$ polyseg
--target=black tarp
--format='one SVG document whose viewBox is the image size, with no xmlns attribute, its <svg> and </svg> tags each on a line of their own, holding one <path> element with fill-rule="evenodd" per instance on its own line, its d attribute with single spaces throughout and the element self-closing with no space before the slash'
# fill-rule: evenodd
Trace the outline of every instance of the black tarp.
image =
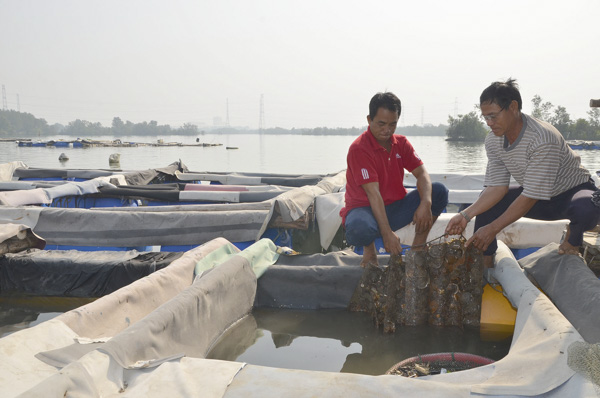
<svg viewBox="0 0 600 398">
<path fill-rule="evenodd" d="M 175 182 L 178 180 L 175 176 L 175 171 L 187 172 L 188 168 L 180 160 L 163 168 L 151 169 L 126 173 L 123 174 L 128 185 L 144 185 L 156 183 Z"/>
<path fill-rule="evenodd" d="M 141 186 L 130 185 L 114 187 L 104 186 L 99 188 L 100 193 L 106 197 L 116 197 L 139 198 L 150 200 L 172 202 L 184 202 L 193 200 L 180 200 L 180 194 L 185 188 L 185 184 L 170 183 L 162 184 L 140 185 Z M 216 193 L 221 193 L 224 197 L 231 196 L 237 199 L 231 201 L 244 203 L 255 202 L 260 202 L 274 198 L 285 192 L 277 190 L 275 191 L 259 191 L 255 192 L 215 191 L 187 191 L 188 195 L 198 196 L 198 201 L 207 202 L 228 202 L 224 199 L 212 199 L 210 195 Z"/>
<path fill-rule="evenodd" d="M 557 307 L 588 343 L 600 343 L 600 281 L 589 268 L 581 257 L 573 255 L 559 255 L 557 250 L 559 245 L 555 242 L 519 260 L 519 263 L 549 297 Z"/>
<path fill-rule="evenodd" d="M 128 197 L 149 199 L 161 201 L 179 202 L 179 190 L 176 186 L 176 184 L 167 184 L 164 188 L 161 183 L 160 185 L 134 186 L 128 186 L 110 187 L 108 186 L 100 187 L 99 190 L 102 194 L 108 197 Z"/>
<path fill-rule="evenodd" d="M 92 179 L 98 177 L 110 176 L 119 172 L 115 170 L 87 170 L 83 169 L 79 170 L 75 169 L 57 169 L 35 168 L 16 168 L 13 173 L 13 177 L 24 178 L 60 178 L 64 179 L 71 178 L 75 178 Z"/>
<path fill-rule="evenodd" d="M 116 251 L 83 252 L 74 250 L 60 251 L 31 250 L 14 254 L 7 254 L 0 257 L 0 294 L 21 293 L 40 296 L 93 297 L 101 297 L 150 274 L 155 271 L 165 267 L 173 261 L 182 256 L 181 252 L 156 252 Z"/>
<path fill-rule="evenodd" d="M 334 253 L 326 254 L 287 256 L 282 255 L 275 264 L 268 268 L 266 272 L 258 279 L 257 292 L 254 305 L 260 307 L 293 308 L 300 309 L 346 308 L 363 273 L 364 268 L 360 267 L 361 256 L 354 254 L 345 256 Z M 390 256 L 379 256 L 379 264 L 387 264 Z"/>
</svg>

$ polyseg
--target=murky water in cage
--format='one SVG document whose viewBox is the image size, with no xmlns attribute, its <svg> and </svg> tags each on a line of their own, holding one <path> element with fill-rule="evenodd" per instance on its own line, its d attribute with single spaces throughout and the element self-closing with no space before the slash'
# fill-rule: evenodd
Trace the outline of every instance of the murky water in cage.
<svg viewBox="0 0 600 398">
<path fill-rule="evenodd" d="M 486 336 L 480 334 L 479 327 L 439 327 L 426 325 L 418 326 L 398 326 L 393 334 L 385 333 L 375 326 L 369 314 L 344 310 L 294 310 L 255 308 L 251 314 L 226 332 L 209 353 L 208 358 L 244 362 L 257 365 L 295 369 L 355 373 L 380 376 L 401 360 L 418 355 L 451 351 L 471 353 L 497 360 L 508 354 L 511 337 L 496 341 L 486 341 Z"/>
</svg>

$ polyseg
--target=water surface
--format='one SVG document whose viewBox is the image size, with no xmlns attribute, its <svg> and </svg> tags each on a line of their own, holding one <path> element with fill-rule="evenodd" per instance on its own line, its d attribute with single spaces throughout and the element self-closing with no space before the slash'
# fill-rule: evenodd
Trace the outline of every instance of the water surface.
<svg viewBox="0 0 600 398">
<path fill-rule="evenodd" d="M 449 352 L 464 352 L 499 360 L 508 353 L 512 336 L 504 337 L 499 340 L 487 340 L 493 336 L 481 335 L 479 328 L 412 326 L 401 327 L 393 334 L 385 334 L 376 328 L 370 316 L 365 313 L 350 312 L 345 310 L 289 310 L 257 308 L 251 314 L 225 333 L 208 354 L 208 358 L 243 362 L 258 365 L 283 368 L 380 375 L 402 360 L 423 354 Z"/>
</svg>

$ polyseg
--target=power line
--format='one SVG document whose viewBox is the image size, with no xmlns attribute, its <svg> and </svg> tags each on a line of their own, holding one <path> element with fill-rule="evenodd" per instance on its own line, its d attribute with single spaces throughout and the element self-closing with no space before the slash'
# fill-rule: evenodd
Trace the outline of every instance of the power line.
<svg viewBox="0 0 600 398">
<path fill-rule="evenodd" d="M 260 99 L 260 105 L 259 124 L 259 131 L 261 131 L 262 132 L 265 128 L 265 124 L 264 105 L 264 94 L 261 94 Z"/>
<path fill-rule="evenodd" d="M 458 102 L 457 97 L 455 97 L 454 108 L 454 118 L 458 117 L 457 116 L 458 108 Z"/>
<path fill-rule="evenodd" d="M 228 127 L 230 126 L 229 113 L 229 102 L 227 97 L 226 104 L 226 126 Z"/>
<path fill-rule="evenodd" d="M 8 109 L 6 94 L 5 86 L 3 83 L 2 87 L 2 91 L 3 109 L 5 111 L 9 110 Z"/>
</svg>

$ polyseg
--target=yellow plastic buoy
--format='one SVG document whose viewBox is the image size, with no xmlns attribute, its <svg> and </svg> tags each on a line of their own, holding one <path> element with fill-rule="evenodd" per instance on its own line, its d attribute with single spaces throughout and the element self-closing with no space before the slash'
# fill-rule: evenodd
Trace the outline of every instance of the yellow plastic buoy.
<svg viewBox="0 0 600 398">
<path fill-rule="evenodd" d="M 483 341 L 498 341 L 506 338 L 513 334 L 517 311 L 512 306 L 510 302 L 502 293 L 502 287 L 498 284 L 493 287 L 486 283 L 483 291 L 480 324 L 480 334 Z"/>
</svg>

